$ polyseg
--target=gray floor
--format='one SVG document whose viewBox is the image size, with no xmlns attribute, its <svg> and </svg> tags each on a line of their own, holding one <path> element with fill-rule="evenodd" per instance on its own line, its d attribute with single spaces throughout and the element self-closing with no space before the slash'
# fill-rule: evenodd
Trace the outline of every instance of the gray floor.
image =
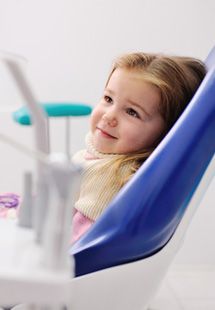
<svg viewBox="0 0 215 310">
<path fill-rule="evenodd" d="M 155 299 L 150 305 L 149 310 L 215 310 L 215 266 L 173 266 L 168 273 L 166 278 Z"/>
</svg>

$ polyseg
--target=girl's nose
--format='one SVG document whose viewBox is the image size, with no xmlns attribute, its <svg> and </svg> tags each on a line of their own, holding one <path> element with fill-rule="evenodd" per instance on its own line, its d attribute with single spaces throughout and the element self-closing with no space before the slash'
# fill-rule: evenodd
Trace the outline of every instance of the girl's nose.
<svg viewBox="0 0 215 310">
<path fill-rule="evenodd" d="M 103 121 L 110 126 L 113 127 L 117 126 L 117 120 L 115 116 L 109 113 L 109 114 L 107 113 L 103 115 L 102 118 Z"/>
</svg>

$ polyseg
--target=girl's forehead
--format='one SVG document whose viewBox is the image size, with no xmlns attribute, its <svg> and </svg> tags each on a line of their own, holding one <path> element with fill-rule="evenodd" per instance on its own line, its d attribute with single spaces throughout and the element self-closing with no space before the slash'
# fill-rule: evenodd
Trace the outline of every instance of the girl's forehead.
<svg viewBox="0 0 215 310">
<path fill-rule="evenodd" d="M 106 88 L 111 94 L 116 94 L 117 98 L 125 100 L 136 103 L 139 105 L 148 106 L 151 112 L 157 111 L 159 108 L 161 100 L 160 91 L 156 86 L 144 79 L 140 72 L 118 68 L 113 72 Z"/>
<path fill-rule="evenodd" d="M 106 87 L 111 84 L 112 85 L 114 85 L 116 83 L 127 83 L 135 85 L 139 84 L 140 85 L 143 83 L 149 85 L 150 88 L 154 88 L 158 90 L 157 86 L 152 83 L 151 80 L 152 80 L 149 74 L 147 74 L 147 72 L 143 70 L 134 69 L 122 68 L 116 68 L 111 74 L 107 82 Z"/>
<path fill-rule="evenodd" d="M 110 77 L 106 86 L 106 88 L 116 88 L 122 86 L 122 89 L 124 86 L 124 90 L 125 92 L 130 89 L 135 91 L 144 92 L 153 92 L 160 96 L 160 91 L 157 86 L 153 84 L 150 80 L 151 79 L 147 79 L 147 75 L 145 75 L 143 71 L 142 74 L 140 71 L 121 68 L 116 68 L 113 72 Z"/>
<path fill-rule="evenodd" d="M 144 77 L 145 70 L 144 72 L 144 70 L 140 70 L 136 68 L 119 67 L 117 68 L 112 72 L 111 77 L 114 75 L 119 74 L 117 75 L 131 76 L 139 79 L 143 79 Z"/>
</svg>

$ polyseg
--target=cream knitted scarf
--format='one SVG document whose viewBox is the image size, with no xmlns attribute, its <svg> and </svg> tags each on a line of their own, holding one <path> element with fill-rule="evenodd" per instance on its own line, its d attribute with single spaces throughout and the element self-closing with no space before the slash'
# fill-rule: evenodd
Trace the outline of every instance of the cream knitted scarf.
<svg viewBox="0 0 215 310">
<path fill-rule="evenodd" d="M 115 154 L 104 154 L 97 151 L 94 147 L 92 143 L 92 139 L 90 133 L 86 137 L 86 143 L 87 149 L 80 151 L 73 156 L 73 162 L 83 165 L 84 169 L 79 198 L 75 204 L 75 208 L 80 212 L 90 219 L 94 221 L 100 216 L 107 206 L 108 204 L 118 192 L 120 190 L 120 186 L 116 180 L 116 171 L 112 168 L 112 164 L 108 169 L 103 169 L 104 165 L 109 161 L 114 159 L 118 159 L 121 155 Z M 120 173 L 122 176 L 128 172 L 130 165 L 124 165 L 117 173 Z"/>
</svg>

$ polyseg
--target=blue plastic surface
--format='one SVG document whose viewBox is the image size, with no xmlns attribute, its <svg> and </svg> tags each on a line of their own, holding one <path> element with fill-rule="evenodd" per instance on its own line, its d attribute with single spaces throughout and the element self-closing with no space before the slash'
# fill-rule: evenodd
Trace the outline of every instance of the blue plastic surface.
<svg viewBox="0 0 215 310">
<path fill-rule="evenodd" d="M 205 61 L 206 66 L 208 70 L 212 69 L 215 65 L 215 45 L 210 52 L 206 60 Z"/>
<path fill-rule="evenodd" d="M 194 192 L 215 152 L 215 50 L 210 56 L 210 60 L 207 64 L 209 71 L 189 105 L 175 125 L 149 158 L 142 166 L 135 175 L 122 189 L 99 219 L 83 237 L 71 247 L 70 252 L 75 258 L 75 272 L 78 276 L 110 267 L 134 261 L 151 255 L 160 250 L 172 236 L 184 213 Z"/>
<path fill-rule="evenodd" d="M 92 109 L 90 106 L 82 103 L 68 103 L 62 102 L 58 103 L 56 102 L 54 103 L 41 103 L 41 105 L 49 117 L 60 117 L 79 116 L 83 116 L 88 115 L 91 113 Z M 31 119 L 28 108 L 25 106 L 18 110 L 13 113 L 13 119 L 17 122 L 22 125 L 31 125 Z"/>
</svg>

